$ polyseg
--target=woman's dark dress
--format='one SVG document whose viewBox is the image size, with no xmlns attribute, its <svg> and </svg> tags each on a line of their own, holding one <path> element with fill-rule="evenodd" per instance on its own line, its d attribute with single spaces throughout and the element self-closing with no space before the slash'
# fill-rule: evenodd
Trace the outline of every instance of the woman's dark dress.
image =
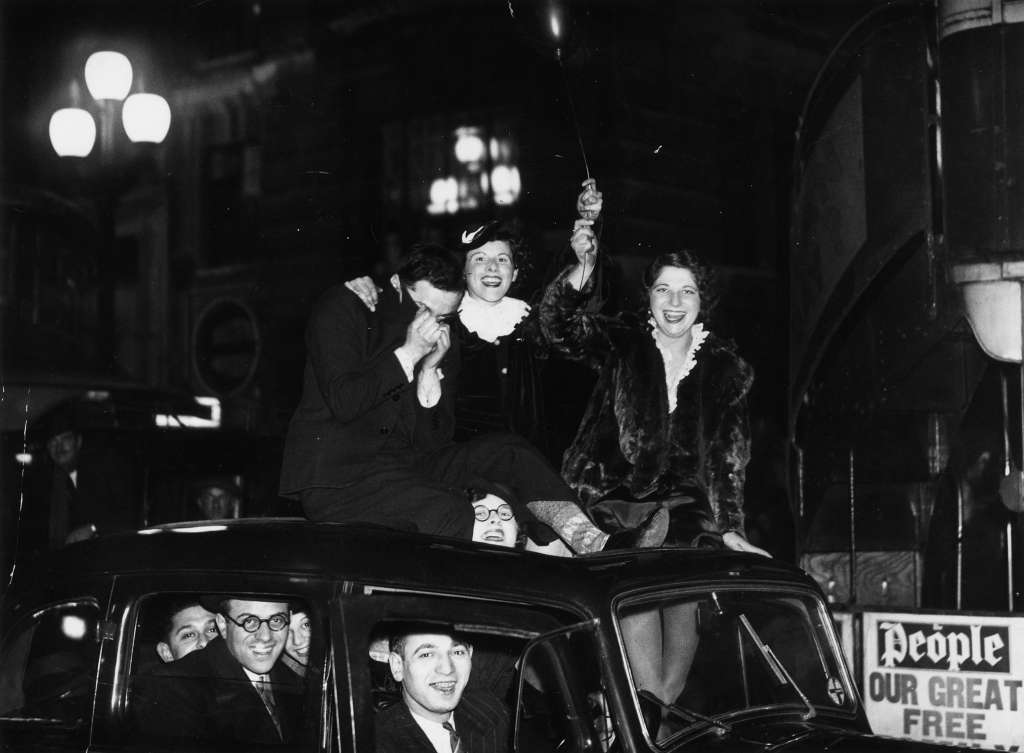
<svg viewBox="0 0 1024 753">
<path fill-rule="evenodd" d="M 461 348 L 461 362 L 455 405 L 456 441 L 470 439 L 482 434 L 498 431 L 510 431 L 520 435 L 550 458 L 551 450 L 545 428 L 544 392 L 541 386 L 542 371 L 546 356 L 535 309 L 507 335 L 492 343 L 469 331 L 460 319 L 457 325 Z"/>
</svg>

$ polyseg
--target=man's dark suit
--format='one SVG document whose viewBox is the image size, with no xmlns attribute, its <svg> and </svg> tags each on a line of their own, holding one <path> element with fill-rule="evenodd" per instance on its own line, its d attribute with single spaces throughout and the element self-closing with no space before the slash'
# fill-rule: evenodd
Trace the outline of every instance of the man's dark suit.
<svg viewBox="0 0 1024 753">
<path fill-rule="evenodd" d="M 405 340 L 406 331 L 418 308 L 406 295 L 404 302 L 391 287 L 382 293 L 375 311 L 370 313 L 357 297 L 340 285 L 327 291 L 315 305 L 306 333 L 307 356 L 302 397 L 290 424 L 284 450 L 280 489 L 282 495 L 301 498 L 306 514 L 313 520 L 363 521 L 445 535 L 468 537 L 472 524 L 472 511 L 457 484 L 440 472 L 430 453 L 451 444 L 454 422 L 451 396 L 444 388 L 439 403 L 430 409 L 420 406 L 415 381 L 409 382 L 394 352 Z M 440 366 L 446 375 L 453 373 L 458 364 L 457 346 L 453 346 Z"/>
<path fill-rule="evenodd" d="M 288 496 L 313 487 L 342 487 L 358 479 L 364 468 L 396 441 L 392 437 L 398 431 L 405 445 L 414 450 L 428 450 L 452 440 L 454 423 L 452 401 L 443 389 L 440 403 L 432 409 L 422 408 L 416 396 L 415 382 L 410 383 L 393 351 L 404 343 L 407 328 L 416 313 L 416 306 L 407 296 L 403 302 L 391 287 L 382 292 L 375 312 L 370 312 L 355 295 L 339 285 L 327 291 L 315 304 L 306 332 L 307 359 L 301 400 L 291 420 L 285 446 L 280 491 Z M 454 347 L 445 358 L 441 367 L 447 375 L 459 362 Z"/>
<path fill-rule="evenodd" d="M 494 695 L 488 691 L 478 691 L 466 690 L 454 712 L 454 726 L 459 737 L 462 753 L 504 753 L 509 750 L 509 712 L 505 705 Z M 426 735 L 413 719 L 404 701 L 400 701 L 377 713 L 375 717 L 375 733 L 376 753 L 437 753 Z"/>
<path fill-rule="evenodd" d="M 85 437 L 77 462 L 77 484 L 72 484 L 69 474 L 47 458 L 31 476 L 29 483 L 31 501 L 26 506 L 22 525 L 20 546 L 21 556 L 29 556 L 61 547 L 67 535 L 79 526 L 94 524 L 99 535 L 125 530 L 133 530 L 139 526 L 141 501 L 135 475 L 128 458 L 114 448 L 103 445 L 97 437 Z"/>
<path fill-rule="evenodd" d="M 170 738 L 185 741 L 193 740 L 246 742 L 270 744 L 295 741 L 299 727 L 302 680 L 279 660 L 269 673 L 281 728 L 280 737 L 262 699 L 237 660 L 231 655 L 223 639 L 215 639 L 204 648 L 193 652 L 176 661 L 161 665 L 137 680 L 131 703 L 139 732 L 147 737 Z"/>
</svg>

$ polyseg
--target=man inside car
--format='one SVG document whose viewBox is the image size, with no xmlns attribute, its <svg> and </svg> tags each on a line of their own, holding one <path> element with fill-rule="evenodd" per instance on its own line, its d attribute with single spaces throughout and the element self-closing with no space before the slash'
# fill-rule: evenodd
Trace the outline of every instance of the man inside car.
<svg viewBox="0 0 1024 753">
<path fill-rule="evenodd" d="M 388 662 L 392 677 L 401 685 L 401 700 L 377 713 L 375 719 L 376 753 L 503 753 L 508 750 L 509 714 L 503 703 L 492 693 L 483 690 L 465 691 L 472 669 L 472 646 L 463 635 L 435 626 L 408 626 L 390 637 Z"/>
<path fill-rule="evenodd" d="M 288 599 L 282 598 L 254 599 L 250 597 L 222 596 L 203 601 L 215 614 L 215 621 L 221 637 L 171 663 L 162 665 L 140 678 L 134 703 L 139 731 L 148 736 L 181 740 L 278 744 L 293 741 L 298 726 L 302 684 L 299 677 L 278 660 L 285 646 L 290 620 Z"/>
<path fill-rule="evenodd" d="M 181 658 L 191 652 L 205 647 L 210 641 L 219 636 L 214 614 L 208 610 L 196 598 L 183 598 L 172 601 L 166 608 L 161 628 L 161 639 L 156 646 L 156 651 L 162 661 L 168 663 Z"/>
</svg>

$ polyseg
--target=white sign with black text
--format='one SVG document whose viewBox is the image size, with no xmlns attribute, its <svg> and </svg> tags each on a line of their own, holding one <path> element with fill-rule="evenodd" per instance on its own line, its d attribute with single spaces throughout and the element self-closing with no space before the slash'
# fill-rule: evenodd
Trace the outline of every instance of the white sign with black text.
<svg viewBox="0 0 1024 753">
<path fill-rule="evenodd" d="M 868 719 L 877 734 L 1001 750 L 1024 750 L 1024 726 L 1021 722 L 1024 706 L 1024 658 L 1020 650 L 1024 645 L 1024 619 L 962 615 L 937 615 L 864 612 L 863 617 L 863 693 Z"/>
</svg>

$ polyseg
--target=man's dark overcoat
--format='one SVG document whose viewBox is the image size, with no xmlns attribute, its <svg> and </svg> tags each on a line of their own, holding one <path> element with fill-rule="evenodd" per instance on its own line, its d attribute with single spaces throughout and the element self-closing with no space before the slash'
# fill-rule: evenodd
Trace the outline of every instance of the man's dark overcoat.
<svg viewBox="0 0 1024 753">
<path fill-rule="evenodd" d="M 143 736 L 184 741 L 249 742 L 267 744 L 295 741 L 301 723 L 300 715 L 302 680 L 279 660 L 269 673 L 282 730 L 280 737 L 262 699 L 239 663 L 230 653 L 224 640 L 219 638 L 176 661 L 160 665 L 138 678 L 132 700 L 138 730 Z"/>
<path fill-rule="evenodd" d="M 454 712 L 454 725 L 460 739 L 461 749 L 467 753 L 506 753 L 509 749 L 509 711 L 502 702 L 489 691 L 466 690 Z M 405 703 L 400 701 L 376 713 L 375 720 L 375 733 L 376 753 L 436 753 L 429 739 L 413 719 Z"/>
</svg>

